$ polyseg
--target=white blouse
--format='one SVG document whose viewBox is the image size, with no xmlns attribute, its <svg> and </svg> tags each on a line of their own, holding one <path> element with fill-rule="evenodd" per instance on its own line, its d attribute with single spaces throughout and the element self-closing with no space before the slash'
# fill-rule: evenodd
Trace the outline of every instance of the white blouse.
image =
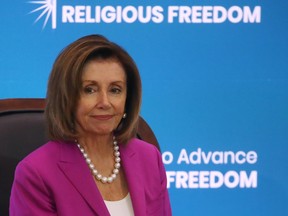
<svg viewBox="0 0 288 216">
<path fill-rule="evenodd" d="M 111 216 L 134 216 L 134 214 L 131 200 L 130 193 L 128 193 L 127 196 L 120 200 L 116 201 L 108 201 L 104 200 L 105 203 L 108 209 Z"/>
</svg>

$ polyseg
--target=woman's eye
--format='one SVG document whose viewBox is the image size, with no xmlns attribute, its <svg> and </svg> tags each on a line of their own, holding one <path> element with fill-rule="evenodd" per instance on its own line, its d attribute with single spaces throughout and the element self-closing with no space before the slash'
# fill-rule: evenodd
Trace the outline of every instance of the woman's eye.
<svg viewBox="0 0 288 216">
<path fill-rule="evenodd" d="M 84 93 L 90 94 L 95 92 L 95 90 L 91 87 L 85 87 L 84 89 Z"/>
<path fill-rule="evenodd" d="M 113 93 L 116 94 L 120 94 L 121 93 L 121 89 L 119 88 L 115 88 L 117 87 L 111 89 L 112 94 Z"/>
</svg>

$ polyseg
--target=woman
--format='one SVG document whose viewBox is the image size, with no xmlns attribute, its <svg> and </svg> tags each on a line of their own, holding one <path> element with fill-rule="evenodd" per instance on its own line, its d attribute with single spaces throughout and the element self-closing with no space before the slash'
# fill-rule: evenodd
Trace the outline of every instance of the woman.
<svg viewBox="0 0 288 216">
<path fill-rule="evenodd" d="M 109 215 L 144 215 L 171 215 L 171 209 L 166 184 L 166 176 L 160 153 L 154 146 L 134 138 L 139 114 L 141 99 L 141 83 L 138 70 L 134 62 L 127 52 L 116 44 L 99 35 L 91 35 L 79 39 L 65 48 L 55 61 L 49 80 L 47 94 L 47 103 L 45 113 L 51 140 L 28 156 L 18 164 L 12 189 L 10 201 L 10 215 L 39 215 L 43 216 L 50 215 L 70 216 L 75 215 L 98 215 L 102 216 Z"/>
</svg>

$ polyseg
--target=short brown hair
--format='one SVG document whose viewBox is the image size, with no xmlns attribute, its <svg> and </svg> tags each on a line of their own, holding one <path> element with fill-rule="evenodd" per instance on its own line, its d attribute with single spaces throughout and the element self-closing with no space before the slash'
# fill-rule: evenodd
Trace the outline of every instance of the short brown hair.
<svg viewBox="0 0 288 216">
<path fill-rule="evenodd" d="M 141 103 L 141 92 L 142 94 L 140 75 L 137 67 L 134 61 L 128 53 L 123 48 L 100 35 L 88 35 L 77 40 L 69 45 L 59 54 L 54 63 L 49 79 L 47 92 L 45 113 L 48 129 L 48 134 L 51 140 L 66 141 L 78 139 L 78 134 L 74 127 L 76 110 L 80 96 L 80 90 L 82 86 L 82 74 L 84 65 L 91 59 L 108 60 L 116 60 L 122 65 L 126 74 L 127 82 L 127 95 L 125 109 L 127 116 L 124 120 L 122 120 L 118 128 L 115 132 L 117 139 L 120 143 L 125 143 L 134 136 L 136 132 Z"/>
</svg>

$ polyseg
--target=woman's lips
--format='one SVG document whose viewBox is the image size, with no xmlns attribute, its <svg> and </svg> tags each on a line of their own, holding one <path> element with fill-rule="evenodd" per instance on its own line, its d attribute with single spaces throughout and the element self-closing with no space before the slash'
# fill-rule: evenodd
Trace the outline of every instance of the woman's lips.
<svg viewBox="0 0 288 216">
<path fill-rule="evenodd" d="M 112 118 L 113 118 L 114 115 L 92 115 L 94 116 L 90 116 L 95 119 L 105 121 L 103 120 L 108 120 Z"/>
</svg>

